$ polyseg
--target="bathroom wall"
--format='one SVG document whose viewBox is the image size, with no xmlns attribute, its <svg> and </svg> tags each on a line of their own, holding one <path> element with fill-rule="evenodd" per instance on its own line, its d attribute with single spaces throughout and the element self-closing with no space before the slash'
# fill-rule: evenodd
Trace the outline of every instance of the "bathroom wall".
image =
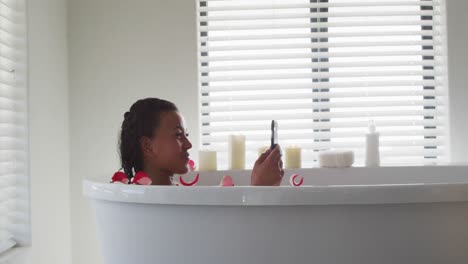
<svg viewBox="0 0 468 264">
<path fill-rule="evenodd" d="M 448 47 L 449 89 L 451 126 L 450 134 L 451 142 L 452 160 L 456 162 L 468 162 L 468 119 L 466 114 L 468 111 L 467 100 L 468 102 L 468 82 L 467 78 L 468 68 L 468 32 L 465 27 L 468 23 L 468 19 L 466 12 L 468 9 L 468 1 L 458 0 L 447 0 L 447 7 L 448 17 L 447 15 Z"/>
<path fill-rule="evenodd" d="M 31 215 L 32 246 L 28 251 L 31 260 L 27 263 L 42 264 L 71 264 L 70 190 L 69 165 L 69 122 L 68 107 L 67 26 L 67 2 L 63 0 L 29 0 L 27 17 L 29 30 L 28 50 L 29 54 L 29 100 L 30 142 Z M 11 263 L 21 264 L 18 259 Z"/>
<path fill-rule="evenodd" d="M 117 135 L 123 114 L 136 99 L 146 97 L 160 97 L 174 101 L 185 115 L 191 132 L 191 139 L 196 147 L 199 141 L 198 125 L 196 58 L 196 25 L 195 0 L 139 0 L 135 1 L 119 0 L 69 0 L 68 11 L 69 81 L 70 125 L 70 172 L 72 243 L 72 256 L 74 264 L 102 264 L 97 242 L 93 214 L 89 203 L 82 195 L 82 179 L 90 177 L 110 177 L 112 172 L 118 169 Z M 462 135 L 468 135 L 468 125 L 464 116 L 466 108 L 467 90 L 463 83 L 468 65 L 467 55 L 468 39 L 464 25 L 468 25 L 468 17 L 463 12 L 468 9 L 468 2 L 459 0 L 451 0 L 448 6 L 449 18 L 449 52 L 451 96 L 451 108 L 454 125 L 451 130 L 454 144 L 453 148 L 456 160 L 467 160 L 468 140 Z"/>
<path fill-rule="evenodd" d="M 198 125 L 196 58 L 196 17 L 194 0 L 140 0 L 136 1 L 120 0 L 71 0 L 68 7 L 69 23 L 68 30 L 69 38 L 70 114 L 71 180 L 72 255 L 74 264 L 94 264 L 101 263 L 91 208 L 89 203 L 82 195 L 82 179 L 99 176 L 109 178 L 112 172 L 119 169 L 117 149 L 117 136 L 124 112 L 139 98 L 150 97 L 160 97 L 175 102 L 187 119 L 187 126 L 196 131 Z M 195 146 L 198 144 L 197 132 L 191 130 L 191 139 Z"/>
</svg>

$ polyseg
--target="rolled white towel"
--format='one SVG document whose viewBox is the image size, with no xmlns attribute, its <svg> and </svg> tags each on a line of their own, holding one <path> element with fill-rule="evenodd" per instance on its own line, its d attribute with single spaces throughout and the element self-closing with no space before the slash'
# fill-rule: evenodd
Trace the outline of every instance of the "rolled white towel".
<svg viewBox="0 0 468 264">
<path fill-rule="evenodd" d="M 354 161 L 354 152 L 350 150 L 329 150 L 325 151 L 321 151 L 318 155 L 320 168 L 321 167 L 336 168 L 340 168 L 349 167 L 353 165 Z"/>
</svg>

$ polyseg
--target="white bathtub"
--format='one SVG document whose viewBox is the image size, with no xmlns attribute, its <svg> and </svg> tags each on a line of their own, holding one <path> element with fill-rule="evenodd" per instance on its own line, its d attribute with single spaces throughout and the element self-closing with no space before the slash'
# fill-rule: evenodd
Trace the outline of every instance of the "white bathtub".
<svg viewBox="0 0 468 264">
<path fill-rule="evenodd" d="M 440 167 L 403 167 L 332 169 L 308 169 L 287 171 L 286 176 L 296 171 L 305 176 L 305 186 L 257 187 L 242 186 L 230 187 L 204 186 L 199 185 L 217 185 L 225 172 L 203 173 L 197 187 L 139 186 L 114 184 L 85 181 L 84 192 L 91 200 L 96 212 L 97 226 L 102 252 L 107 264 L 123 264 L 176 263 L 207 264 L 216 263 L 235 264 L 318 263 L 322 264 L 359 263 L 365 264 L 402 263 L 468 263 L 468 166 L 444 166 Z M 230 172 L 237 184 L 248 184 L 250 171 Z"/>
</svg>

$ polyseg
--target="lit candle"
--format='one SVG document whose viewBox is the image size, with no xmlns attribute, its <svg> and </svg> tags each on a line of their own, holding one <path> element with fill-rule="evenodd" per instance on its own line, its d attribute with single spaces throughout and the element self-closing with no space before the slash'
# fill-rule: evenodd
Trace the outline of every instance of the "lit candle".
<svg viewBox="0 0 468 264">
<path fill-rule="evenodd" d="M 297 146 L 287 146 L 285 150 L 285 168 L 292 169 L 297 168 L 301 168 L 301 148 Z"/>
<path fill-rule="evenodd" d="M 262 146 L 258 148 L 258 156 L 260 156 L 270 147 L 268 146 Z"/>
<path fill-rule="evenodd" d="M 243 170 L 245 167 L 245 136 L 243 135 L 229 135 L 229 148 L 228 152 L 229 160 L 229 169 L 234 170 Z"/>
<path fill-rule="evenodd" d="M 210 150 L 200 150 L 199 153 L 199 171 L 216 171 L 217 169 L 217 155 L 216 151 Z"/>
</svg>

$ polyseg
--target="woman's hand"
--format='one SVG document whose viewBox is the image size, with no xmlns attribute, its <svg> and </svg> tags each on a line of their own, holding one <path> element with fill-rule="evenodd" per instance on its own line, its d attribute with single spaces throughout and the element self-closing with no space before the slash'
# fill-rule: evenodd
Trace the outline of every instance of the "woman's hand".
<svg viewBox="0 0 468 264">
<path fill-rule="evenodd" d="M 273 149 L 269 149 L 260 156 L 255 163 L 252 171 L 251 178 L 251 185 L 256 186 L 280 186 L 283 175 L 284 175 L 283 164 L 281 157 L 281 153 L 279 145 L 276 145 Z"/>
</svg>

